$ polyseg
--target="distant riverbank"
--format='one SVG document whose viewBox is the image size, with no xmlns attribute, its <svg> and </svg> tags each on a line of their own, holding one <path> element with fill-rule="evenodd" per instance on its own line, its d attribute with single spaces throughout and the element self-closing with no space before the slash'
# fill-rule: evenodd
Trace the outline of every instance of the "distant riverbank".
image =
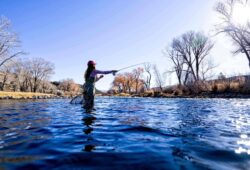
<svg viewBox="0 0 250 170">
<path fill-rule="evenodd" d="M 0 91 L 0 99 L 45 99 L 60 98 L 59 96 L 52 94 L 39 93 L 25 92 L 10 92 Z"/>
<path fill-rule="evenodd" d="M 148 93 L 134 94 L 130 94 L 124 93 L 116 94 L 113 96 L 130 97 L 145 97 L 162 98 L 250 98 L 250 94 L 246 94 L 236 93 L 231 92 L 219 93 L 205 92 L 198 94 L 180 94 L 182 95 L 175 94 L 171 94 L 159 92 L 155 92 L 153 93 Z"/>
<path fill-rule="evenodd" d="M 250 98 L 250 94 L 232 93 L 233 92 L 223 93 L 212 93 L 206 92 L 198 94 L 188 94 L 190 95 L 182 94 L 180 95 L 172 94 L 157 92 L 153 92 L 155 93 L 148 93 L 134 94 L 130 94 L 124 93 L 109 95 L 111 94 L 97 94 L 97 96 L 110 96 L 129 97 L 144 97 L 163 98 Z M 0 91 L 0 100 L 3 99 L 49 99 L 68 98 L 73 98 L 69 96 L 60 96 L 53 94 L 38 93 L 26 92 L 6 92 Z"/>
</svg>

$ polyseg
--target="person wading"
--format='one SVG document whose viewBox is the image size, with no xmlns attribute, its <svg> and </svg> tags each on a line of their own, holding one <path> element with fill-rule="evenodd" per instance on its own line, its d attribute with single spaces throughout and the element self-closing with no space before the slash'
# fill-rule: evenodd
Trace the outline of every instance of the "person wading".
<svg viewBox="0 0 250 170">
<path fill-rule="evenodd" d="M 105 76 L 102 75 L 98 76 L 98 74 L 109 74 L 113 73 L 114 76 L 117 71 L 118 70 L 104 71 L 96 70 L 95 66 L 96 64 L 94 61 L 90 60 L 87 64 L 88 67 L 86 71 L 85 72 L 84 76 L 85 82 L 83 88 L 84 89 L 83 92 L 84 99 L 83 108 L 87 111 L 85 112 L 90 112 L 93 110 L 95 110 L 94 105 L 95 87 L 95 82 L 96 82 Z"/>
</svg>

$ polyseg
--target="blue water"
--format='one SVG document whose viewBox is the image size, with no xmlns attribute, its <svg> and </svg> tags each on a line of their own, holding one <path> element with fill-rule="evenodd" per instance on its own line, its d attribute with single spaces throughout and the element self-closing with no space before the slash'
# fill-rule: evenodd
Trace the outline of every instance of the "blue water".
<svg viewBox="0 0 250 170">
<path fill-rule="evenodd" d="M 0 101 L 0 169 L 231 169 L 250 169 L 250 99 L 244 99 L 169 99 L 147 98 L 124 98 L 96 97 L 96 113 L 86 114 L 80 105 L 71 105 L 68 100 L 58 100 L 16 101 L 12 100 L 6 101 Z"/>
</svg>

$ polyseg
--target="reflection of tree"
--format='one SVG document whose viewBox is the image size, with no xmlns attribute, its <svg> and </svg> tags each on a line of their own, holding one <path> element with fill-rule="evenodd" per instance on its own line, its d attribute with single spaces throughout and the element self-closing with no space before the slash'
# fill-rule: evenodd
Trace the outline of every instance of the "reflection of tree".
<svg viewBox="0 0 250 170">
<path fill-rule="evenodd" d="M 82 131 L 87 135 L 88 135 L 86 145 L 85 145 L 83 150 L 87 152 L 90 152 L 95 149 L 95 145 L 90 143 L 92 142 L 90 141 L 93 141 L 93 139 L 91 135 L 91 133 L 93 130 L 93 128 L 91 126 L 94 122 L 96 119 L 97 118 L 91 115 L 89 115 L 85 116 L 82 120 L 83 120 L 83 124 L 85 127 L 86 128 Z"/>
</svg>

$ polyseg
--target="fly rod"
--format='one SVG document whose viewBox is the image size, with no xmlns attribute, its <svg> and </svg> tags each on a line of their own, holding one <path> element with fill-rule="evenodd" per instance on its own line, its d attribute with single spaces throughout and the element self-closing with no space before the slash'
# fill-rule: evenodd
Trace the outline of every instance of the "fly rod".
<svg viewBox="0 0 250 170">
<path fill-rule="evenodd" d="M 122 68 L 116 71 L 126 70 L 124 69 L 126 69 L 134 67 L 140 65 L 148 63 L 149 62 L 142 62 L 144 63 L 140 63 L 132 65 Z"/>
</svg>

